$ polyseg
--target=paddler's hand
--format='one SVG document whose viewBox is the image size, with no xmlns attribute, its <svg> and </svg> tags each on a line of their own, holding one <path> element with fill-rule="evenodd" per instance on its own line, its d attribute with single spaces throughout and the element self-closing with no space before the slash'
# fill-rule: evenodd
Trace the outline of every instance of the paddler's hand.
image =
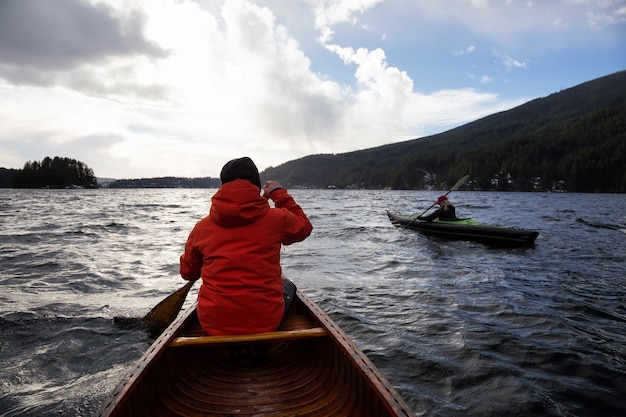
<svg viewBox="0 0 626 417">
<path fill-rule="evenodd" d="M 281 184 L 279 182 L 275 181 L 267 181 L 263 187 L 263 197 L 268 198 L 269 198 L 271 193 L 276 190 L 279 189 L 283 188 Z"/>
</svg>

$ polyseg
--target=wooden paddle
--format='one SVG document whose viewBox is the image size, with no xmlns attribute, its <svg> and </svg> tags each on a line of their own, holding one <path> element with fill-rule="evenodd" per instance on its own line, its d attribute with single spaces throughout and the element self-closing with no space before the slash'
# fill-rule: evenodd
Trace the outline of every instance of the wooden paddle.
<svg viewBox="0 0 626 417">
<path fill-rule="evenodd" d="M 162 331 L 171 323 L 172 323 L 180 311 L 188 293 L 195 282 L 196 281 L 188 281 L 185 285 L 171 294 L 156 305 L 142 320 L 145 325 L 154 331 Z"/>
<path fill-rule="evenodd" d="M 465 175 L 465 176 L 458 180 L 455 184 L 449 191 L 444 194 L 444 196 L 446 196 L 453 191 L 457 189 L 469 179 L 469 175 Z M 404 228 L 406 228 L 413 224 L 418 218 L 422 216 L 427 212 L 434 206 L 438 203 L 435 202 L 427 209 L 418 216 L 414 218 L 411 222 L 404 226 Z"/>
</svg>

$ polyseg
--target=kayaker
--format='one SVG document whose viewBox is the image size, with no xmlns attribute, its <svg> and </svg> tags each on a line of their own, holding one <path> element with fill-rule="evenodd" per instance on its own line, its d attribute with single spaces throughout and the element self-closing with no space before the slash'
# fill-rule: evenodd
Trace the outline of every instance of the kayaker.
<svg viewBox="0 0 626 417">
<path fill-rule="evenodd" d="M 447 196 L 443 195 L 437 198 L 436 202 L 440 207 L 439 209 L 427 216 L 421 216 L 417 219 L 427 221 L 434 221 L 435 219 L 444 220 L 452 220 L 456 219 L 455 208 L 453 204 L 448 200 Z"/>
<path fill-rule="evenodd" d="M 213 197 L 209 215 L 200 220 L 190 233 L 180 260 L 180 275 L 187 280 L 203 279 L 199 292 L 197 311 L 203 329 L 208 335 L 248 334 L 277 330 L 295 295 L 296 286 L 288 280 L 283 280 L 280 259 L 281 245 L 287 245 L 304 240 L 312 232 L 312 225 L 301 208 L 278 181 L 268 181 L 262 187 L 257 167 L 249 157 L 230 160 L 223 168 L 220 175 L 222 185 Z M 271 208 L 268 199 L 273 201 L 275 207 Z"/>
</svg>

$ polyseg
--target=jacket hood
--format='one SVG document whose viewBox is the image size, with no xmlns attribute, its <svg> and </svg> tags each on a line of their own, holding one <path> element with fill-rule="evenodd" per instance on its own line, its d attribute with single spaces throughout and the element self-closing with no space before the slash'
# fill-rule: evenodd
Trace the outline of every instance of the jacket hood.
<svg viewBox="0 0 626 417">
<path fill-rule="evenodd" d="M 238 179 L 224 183 L 212 198 L 212 204 L 209 215 L 212 221 L 223 227 L 229 228 L 243 226 L 256 222 L 268 212 L 270 208 L 268 201 L 260 195 L 259 188 L 248 180 Z"/>
</svg>

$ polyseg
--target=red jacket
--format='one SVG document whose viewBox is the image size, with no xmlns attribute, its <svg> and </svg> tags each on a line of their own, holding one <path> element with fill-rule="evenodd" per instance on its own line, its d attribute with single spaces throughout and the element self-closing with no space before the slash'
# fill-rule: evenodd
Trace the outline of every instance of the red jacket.
<svg viewBox="0 0 626 417">
<path fill-rule="evenodd" d="M 201 324 L 205 332 L 212 335 L 253 333 L 276 330 L 284 314 L 283 286 L 281 274 L 280 257 L 281 246 L 304 240 L 312 232 L 312 226 L 303 211 L 285 189 L 277 189 L 270 194 L 277 208 L 271 208 L 267 200 L 261 196 L 257 187 L 247 180 L 238 179 L 223 184 L 213 197 L 209 215 L 198 222 L 188 237 L 183 254 L 180 259 L 180 274 L 184 279 L 193 280 L 203 277 L 198 296 L 198 313 Z"/>
</svg>

